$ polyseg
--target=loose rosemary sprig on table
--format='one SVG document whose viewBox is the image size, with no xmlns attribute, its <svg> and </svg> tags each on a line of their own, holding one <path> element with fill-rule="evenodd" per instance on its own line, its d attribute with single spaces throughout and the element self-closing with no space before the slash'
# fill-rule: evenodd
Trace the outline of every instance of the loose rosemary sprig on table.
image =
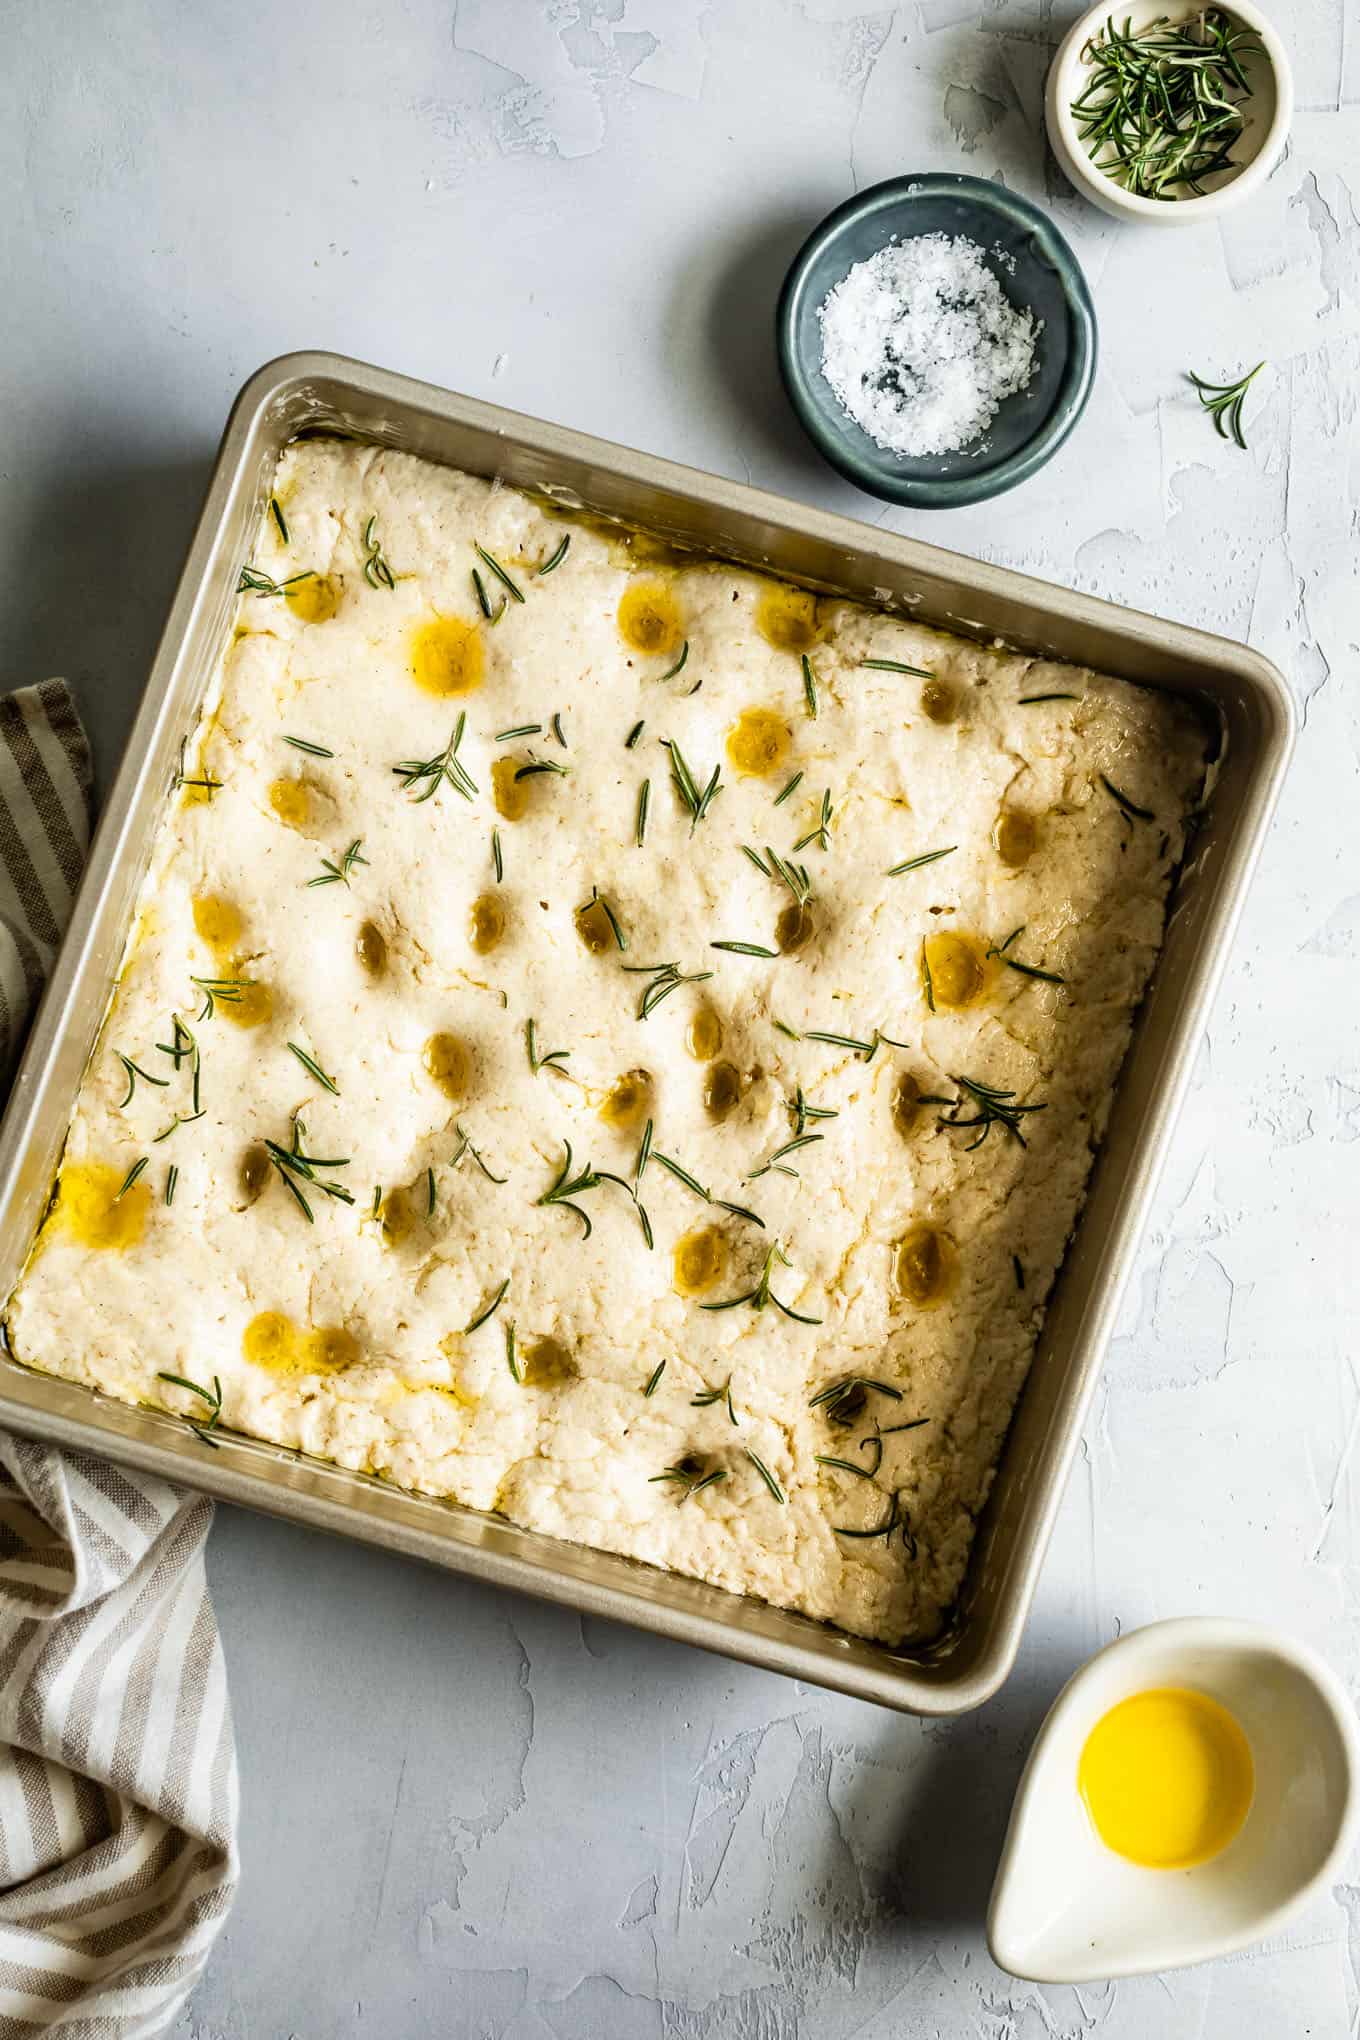
<svg viewBox="0 0 1360 2040">
<path fill-rule="evenodd" d="M 390 769 L 402 779 L 403 790 L 407 790 L 423 781 L 428 782 L 415 798 L 415 804 L 420 804 L 432 798 L 444 781 L 470 802 L 478 792 L 477 786 L 459 760 L 458 755 L 466 725 L 466 713 L 462 712 L 459 717 L 446 750 L 435 757 L 425 761 L 413 760 L 402 761 Z"/>
<path fill-rule="evenodd" d="M 1248 450 L 1242 426 L 1242 413 L 1245 396 L 1250 385 L 1265 364 L 1263 359 L 1237 380 L 1229 384 L 1217 385 L 1207 381 L 1192 371 L 1188 372 L 1190 382 L 1194 385 L 1201 405 L 1213 418 L 1215 428 L 1220 437 L 1231 438 L 1241 450 Z"/>
<path fill-rule="evenodd" d="M 1173 202 L 1181 185 L 1202 196 L 1206 179 L 1235 165 L 1231 152 L 1245 125 L 1244 105 L 1253 92 L 1242 61 L 1262 52 L 1259 38 L 1215 6 L 1198 11 L 1179 24 L 1161 16 L 1135 32 L 1127 18 L 1121 31 L 1112 16 L 1081 52 L 1091 78 L 1069 108 L 1095 167 L 1136 197 Z"/>
<path fill-rule="evenodd" d="M 185 1420 L 198 1439 L 213 1449 L 218 1449 L 216 1440 L 209 1434 L 217 1427 L 222 1407 L 222 1391 L 220 1379 L 214 1374 L 212 1392 L 192 1380 L 174 1373 L 158 1372 L 157 1379 L 175 1386 L 201 1399 L 208 1407 L 208 1415 L 202 1419 L 189 1416 Z"/>
<path fill-rule="evenodd" d="M 353 840 L 342 855 L 338 863 L 323 857 L 321 874 L 307 881 L 307 888 L 311 889 L 342 882 L 348 890 L 351 875 L 356 866 L 368 866 L 369 860 L 361 854 L 362 838 Z"/>
</svg>

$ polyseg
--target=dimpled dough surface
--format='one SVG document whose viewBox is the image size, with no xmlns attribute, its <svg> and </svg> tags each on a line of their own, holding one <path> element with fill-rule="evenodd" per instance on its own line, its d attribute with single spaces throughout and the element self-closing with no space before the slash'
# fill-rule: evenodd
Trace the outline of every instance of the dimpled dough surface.
<svg viewBox="0 0 1360 2040">
<path fill-rule="evenodd" d="M 7 1315 L 19 1359 L 125 1399 L 203 1418 L 208 1405 L 159 1375 L 221 1383 L 221 1424 L 560 1536 L 614 1550 L 890 1641 L 936 1629 L 953 1596 L 1102 1131 L 1206 764 L 1203 728 L 1173 699 L 882 616 L 548 515 L 520 494 L 398 454 L 316 440 L 286 453 L 253 567 L 286 593 L 246 592 L 184 773 L 166 817 L 109 1014 L 77 1101 L 56 1198 Z M 442 754 L 465 712 L 459 758 L 476 794 L 392 771 Z M 961 1075 L 1040 1110 L 955 1131 L 941 1121 L 979 1119 Z M 264 1139 L 323 1160 L 350 1204 L 269 1159 Z M 702 795 L 720 763 L 720 785 L 697 822 L 672 784 L 671 738 Z M 801 914 L 793 885 L 742 853 L 768 846 L 806 871 L 813 895 Z M 612 1172 L 566 1204 L 548 1202 L 570 1141 L 574 1168 Z M 662 964 L 712 975 L 638 1009 Z M 631 1187 L 647 1120 L 652 1152 L 636 1190 L 655 1238 L 650 1251 Z M 198 1043 L 201 1118 L 192 1113 L 192 1065 L 175 1014 Z M 818 1392 L 859 1374 L 878 1386 L 814 1405 Z M 797 1133 L 800 1086 L 809 1141 L 758 1173 Z M 929 670 L 934 682 L 864 664 L 871 657 Z M 501 562 L 524 599 L 512 599 L 475 546 Z M 893 877 L 890 868 L 952 845 L 950 855 Z"/>
</svg>

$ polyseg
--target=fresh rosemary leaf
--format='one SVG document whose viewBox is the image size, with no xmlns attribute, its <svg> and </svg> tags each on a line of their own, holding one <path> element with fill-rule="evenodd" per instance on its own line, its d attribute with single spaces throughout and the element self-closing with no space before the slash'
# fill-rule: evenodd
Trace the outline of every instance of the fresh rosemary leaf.
<svg viewBox="0 0 1360 2040">
<path fill-rule="evenodd" d="M 369 865 L 369 860 L 361 854 L 362 838 L 354 839 L 342 855 L 338 864 L 329 859 L 322 858 L 322 874 L 306 882 L 308 890 L 338 882 L 349 888 L 351 873 L 357 865 Z"/>
<path fill-rule="evenodd" d="M 217 1002 L 228 1003 L 239 1003 L 244 991 L 255 982 L 251 979 L 210 979 L 191 976 L 191 982 L 204 993 L 205 1003 L 203 1009 L 195 1016 L 201 1021 L 213 1017 Z"/>
<path fill-rule="evenodd" d="M 820 1134 L 800 1133 L 771 1154 L 763 1164 L 752 1172 L 745 1180 L 755 1180 L 774 1169 L 796 1176 L 798 1172 L 783 1166 L 787 1156 L 808 1146 L 821 1141 L 826 1137 Z"/>
<path fill-rule="evenodd" d="M 178 1166 L 173 1164 L 168 1168 L 164 1191 L 164 1204 L 168 1207 L 173 1204 L 179 1173 Z"/>
<path fill-rule="evenodd" d="M 590 897 L 577 911 L 577 919 L 598 904 L 608 924 L 619 951 L 626 952 L 628 948 L 628 940 L 615 911 L 605 895 L 601 894 L 597 887 L 593 886 Z"/>
<path fill-rule="evenodd" d="M 461 712 L 445 750 L 431 759 L 402 761 L 390 768 L 402 781 L 403 791 L 423 782 L 427 782 L 421 792 L 415 796 L 415 804 L 421 804 L 434 796 L 445 781 L 464 798 L 471 801 L 479 789 L 459 760 L 458 755 L 466 725 L 466 712 Z"/>
<path fill-rule="evenodd" d="M 516 1383 L 522 1385 L 522 1375 L 517 1356 L 515 1324 L 507 1321 L 504 1333 L 506 1358 L 508 1370 Z"/>
<path fill-rule="evenodd" d="M 784 1021 L 772 1016 L 772 1023 L 777 1031 L 793 1041 L 801 1040 L 802 1036 Z"/>
<path fill-rule="evenodd" d="M 784 1304 L 773 1292 L 771 1284 L 776 1262 L 785 1267 L 793 1265 L 776 1240 L 767 1252 L 759 1281 L 753 1289 L 736 1297 L 716 1303 L 700 1304 L 699 1309 L 712 1313 L 748 1305 L 758 1312 L 771 1304 L 787 1318 L 800 1323 L 811 1325 L 821 1324 L 822 1319 L 801 1313 Z"/>
<path fill-rule="evenodd" d="M 867 658 L 860 662 L 863 667 L 875 670 L 890 671 L 909 676 L 930 679 L 936 676 L 931 672 L 900 661 L 882 658 Z"/>
<path fill-rule="evenodd" d="M 630 750 L 634 748 L 642 735 L 645 728 L 645 720 L 639 720 L 631 729 L 625 741 L 625 748 Z"/>
<path fill-rule="evenodd" d="M 516 769 L 514 777 L 516 783 L 534 776 L 544 775 L 569 776 L 570 768 L 555 761 L 535 759 L 531 754 L 530 762 Z"/>
<path fill-rule="evenodd" d="M 183 1124 L 191 1123 L 204 1116 L 202 1110 L 196 1110 L 186 1115 L 175 1115 L 170 1124 L 154 1136 L 152 1144 L 159 1144 L 166 1140 Z"/>
<path fill-rule="evenodd" d="M 706 1202 L 711 1202 L 711 1193 L 685 1168 L 675 1160 L 653 1147 L 650 1152 L 650 1159 L 666 1170 L 694 1194 Z"/>
<path fill-rule="evenodd" d="M 634 1170 L 635 1180 L 640 1181 L 650 1157 L 653 1137 L 653 1120 L 649 1117 L 645 1125 Z"/>
<path fill-rule="evenodd" d="M 493 862 L 496 880 L 498 884 L 502 882 L 504 877 L 503 855 L 500 834 L 498 828 L 493 828 L 491 837 Z"/>
<path fill-rule="evenodd" d="M 662 743 L 670 752 L 673 784 L 681 803 L 691 817 L 691 836 L 699 823 L 705 816 L 719 788 L 721 764 L 715 765 L 711 776 L 702 792 L 677 743 L 668 739 L 661 739 Z"/>
<path fill-rule="evenodd" d="M 1155 820 L 1154 812 L 1138 805 L 1109 780 L 1105 775 L 1101 773 L 1100 780 L 1102 785 L 1128 819 Z"/>
<path fill-rule="evenodd" d="M 773 803 L 776 807 L 783 804 L 793 793 L 801 782 L 804 776 L 803 770 L 799 770 L 793 774 L 776 797 Z"/>
<path fill-rule="evenodd" d="M 816 1041 L 848 1050 L 864 1057 L 866 1061 L 872 1059 L 882 1038 L 876 1032 L 872 1040 L 866 1041 L 838 1033 L 805 1029 L 803 1039 Z"/>
<path fill-rule="evenodd" d="M 340 1095 L 338 1086 L 303 1048 L 290 1040 L 286 1045 L 312 1077 L 317 1081 L 330 1093 L 336 1096 Z"/>
<path fill-rule="evenodd" d="M 625 973 L 648 976 L 652 980 L 642 993 L 637 1016 L 641 1020 L 647 1019 L 651 1013 L 670 993 L 684 985 L 707 981 L 714 975 L 711 971 L 688 974 L 682 972 L 676 962 L 668 962 L 660 965 L 638 966 L 623 966 Z"/>
<path fill-rule="evenodd" d="M 303 570 L 282 581 L 276 581 L 250 565 L 241 567 L 236 590 L 237 594 L 249 592 L 261 597 L 284 597 L 290 588 L 305 580 L 315 577 L 314 570 Z"/>
<path fill-rule="evenodd" d="M 933 980 L 926 944 L 922 941 L 920 956 L 925 994 L 929 1011 L 934 1015 L 936 1008 Z"/>
<path fill-rule="evenodd" d="M 1022 1261 L 1018 1255 L 1012 1255 L 1012 1263 L 1017 1290 L 1024 1291 L 1026 1278 Z"/>
<path fill-rule="evenodd" d="M 471 1142 L 461 1123 L 455 1122 L 455 1130 L 459 1137 L 461 1145 L 450 1159 L 449 1167 L 459 1167 L 465 1155 L 469 1154 L 483 1175 L 494 1184 L 501 1185 L 508 1181 L 508 1177 L 497 1176 L 492 1172 L 479 1151 Z"/>
<path fill-rule="evenodd" d="M 567 741 L 565 736 L 560 712 L 555 712 L 551 718 L 550 726 L 552 735 L 562 748 L 567 748 Z"/>
<path fill-rule="evenodd" d="M 216 1442 L 209 1434 L 216 1426 L 220 1417 L 222 1405 L 222 1393 L 220 1380 L 215 1374 L 211 1392 L 192 1380 L 174 1373 L 158 1372 L 157 1379 L 175 1386 L 201 1399 L 208 1407 L 208 1415 L 204 1418 L 187 1417 L 186 1421 L 200 1441 L 216 1450 Z"/>
<path fill-rule="evenodd" d="M 490 1320 L 498 1309 L 508 1291 L 510 1278 L 506 1277 L 489 1302 L 476 1314 L 463 1329 L 463 1336 L 468 1336 Z"/>
<path fill-rule="evenodd" d="M 502 597 L 499 607 L 493 610 L 483 579 L 478 569 L 474 568 L 470 572 L 479 608 L 484 618 L 492 625 L 499 623 L 507 605 L 508 598 Z"/>
<path fill-rule="evenodd" d="M 570 1051 L 561 1049 L 539 1054 L 536 1043 L 536 1022 L 531 1018 L 526 1021 L 525 1032 L 526 1047 L 531 1070 L 535 1075 L 543 1067 L 562 1069 L 570 1056 Z"/>
<path fill-rule="evenodd" d="M 818 714 L 818 694 L 816 676 L 809 656 L 804 652 L 801 657 L 801 665 L 807 713 L 811 719 L 816 719 Z"/>
<path fill-rule="evenodd" d="M 556 1180 L 535 1202 L 538 1207 L 557 1205 L 573 1214 L 583 1225 L 583 1238 L 589 1238 L 593 1228 L 591 1220 L 575 1199 L 607 1182 L 616 1185 L 636 1204 L 635 1192 L 623 1179 L 608 1172 L 596 1172 L 588 1162 L 573 1178 L 572 1173 L 573 1156 L 570 1143 L 564 1140 L 565 1155 Z"/>
<path fill-rule="evenodd" d="M 513 740 L 541 733 L 543 726 L 540 722 L 532 724 L 516 726 L 496 733 L 492 741 L 499 743 Z"/>
<path fill-rule="evenodd" d="M 958 846 L 954 845 L 917 856 L 889 869 L 886 876 L 898 876 L 932 864 L 954 853 Z"/>
<path fill-rule="evenodd" d="M 637 804 L 635 831 L 635 841 L 638 848 L 644 847 L 650 795 L 650 780 L 644 779 L 639 789 Z"/>
<path fill-rule="evenodd" d="M 715 940 L 710 942 L 710 948 L 726 952 L 764 959 L 776 959 L 778 952 L 762 946 L 746 942 L 727 940 Z"/>
<path fill-rule="evenodd" d="M 436 1206 L 437 1197 L 435 1175 L 433 1167 L 427 1167 L 426 1178 L 426 1200 L 427 1204 L 426 1215 L 427 1219 L 433 1216 Z"/>
<path fill-rule="evenodd" d="M 852 1373 L 827 1384 L 809 1399 L 808 1408 L 822 1409 L 829 1422 L 841 1427 L 847 1427 L 858 1421 L 865 1411 L 869 1394 L 876 1394 L 896 1402 L 902 1401 L 902 1391 L 891 1384 L 874 1378 Z"/>
<path fill-rule="evenodd" d="M 993 1125 L 999 1125 L 1023 1147 L 1027 1145 L 1020 1127 L 1020 1117 L 1047 1109 L 1047 1104 L 1018 1104 L 1014 1090 L 999 1089 L 982 1081 L 955 1074 L 951 1079 L 958 1087 L 960 1095 L 954 1102 L 948 1116 L 941 1116 L 938 1124 L 951 1130 L 978 1129 L 976 1138 L 965 1145 L 964 1152 L 971 1152 L 984 1143 Z M 974 1117 L 960 1117 L 967 1106 L 975 1107 Z"/>
<path fill-rule="evenodd" d="M 158 1078 L 145 1071 L 123 1052 L 115 1051 L 116 1058 L 122 1065 L 128 1081 L 128 1090 L 119 1103 L 119 1109 L 123 1109 L 131 1100 L 135 1092 L 136 1082 L 139 1077 L 148 1083 L 161 1088 L 168 1087 L 169 1080 Z"/>
<path fill-rule="evenodd" d="M 195 787 L 204 791 L 210 803 L 214 792 L 220 789 L 223 782 L 215 778 L 205 769 L 201 777 L 194 777 L 186 773 L 185 762 L 187 740 L 181 740 L 179 748 L 179 761 L 175 781 L 176 788 Z"/>
<path fill-rule="evenodd" d="M 718 1208 L 742 1220 L 752 1223 L 761 1229 L 765 1230 L 765 1221 L 751 1209 L 726 1200 L 714 1200 Z"/>
<path fill-rule="evenodd" d="M 1253 90 L 1242 63 L 1262 50 L 1259 38 L 1219 7 L 1207 7 L 1176 23 L 1161 15 L 1135 30 L 1128 18 L 1120 29 L 1113 16 L 1085 44 L 1080 55 L 1090 77 L 1069 108 L 1095 168 L 1139 198 L 1174 202 L 1182 186 L 1201 196 L 1208 178 L 1234 166 L 1233 149 L 1246 123 L 1245 105 Z"/>
<path fill-rule="evenodd" d="M 1060 974 L 1021 962 L 1008 953 L 1011 945 L 1024 931 L 1023 924 L 1011 932 L 1003 943 L 988 948 L 986 953 L 989 958 L 995 957 L 1012 970 L 1027 977 L 1058 985 L 1065 984 L 1065 978 Z"/>
<path fill-rule="evenodd" d="M 718 1388 L 706 1388 L 690 1398 L 690 1407 L 705 1408 L 721 1403 L 725 1404 L 730 1421 L 735 1428 L 738 1422 L 732 1396 L 730 1375 L 728 1380 Z"/>
<path fill-rule="evenodd" d="M 542 578 L 553 572 L 564 560 L 571 542 L 571 537 L 568 533 L 562 539 L 550 558 L 536 570 L 536 578 Z"/>
<path fill-rule="evenodd" d="M 793 849 L 795 855 L 814 841 L 818 842 L 818 847 L 824 851 L 830 850 L 829 831 L 833 813 L 830 788 L 823 793 L 818 823 L 794 844 Z"/>
<path fill-rule="evenodd" d="M 788 887 L 799 907 L 807 905 L 813 898 L 812 884 L 806 867 L 792 864 L 767 845 L 763 858 L 748 846 L 742 845 L 743 852 L 762 874 Z"/>
<path fill-rule="evenodd" d="M 312 741 L 292 735 L 283 735 L 281 741 L 299 751 L 318 758 L 330 759 L 335 756 L 333 751 Z"/>
<path fill-rule="evenodd" d="M 874 1479 L 874 1472 L 847 1460 L 833 1455 L 819 1455 L 814 1455 L 816 1464 L 838 1470 L 858 1478 L 869 1480 Z"/>
<path fill-rule="evenodd" d="M 363 571 L 368 584 L 375 588 L 381 587 L 390 591 L 395 588 L 395 578 L 383 552 L 381 541 L 376 534 L 376 516 L 370 515 L 365 526 L 363 542 L 366 554 Z"/>
<path fill-rule="evenodd" d="M 1062 700 L 1077 700 L 1084 698 L 1077 693 L 1066 691 L 1054 691 L 1018 698 L 1017 705 L 1032 705 L 1047 702 Z"/>
<path fill-rule="evenodd" d="M 659 1384 L 668 1362 L 663 1358 L 653 1371 L 643 1389 L 644 1398 L 651 1398 Z"/>
<path fill-rule="evenodd" d="M 684 1459 L 667 1467 L 658 1475 L 649 1477 L 652 1483 L 662 1482 L 676 1484 L 684 1490 L 680 1498 L 681 1502 L 687 1501 L 707 1488 L 728 1478 L 726 1470 L 719 1468 L 706 1472 L 704 1462 L 688 1454 Z"/>
<path fill-rule="evenodd" d="M 132 1165 L 115 1195 L 112 1201 L 117 1202 L 131 1189 L 148 1167 L 150 1157 L 142 1156 Z"/>
<path fill-rule="evenodd" d="M 774 1500 L 780 1504 L 786 1503 L 787 1498 L 781 1486 L 764 1462 L 751 1447 L 745 1447 L 745 1456 L 755 1469 Z"/>
<path fill-rule="evenodd" d="M 286 546 L 290 543 L 289 531 L 281 505 L 277 496 L 271 494 L 270 501 L 270 510 L 278 531 L 281 542 Z"/>
<path fill-rule="evenodd" d="M 478 543 L 475 548 L 479 558 L 505 589 L 509 598 L 520 605 L 526 600 L 523 593 L 500 562 Z"/>
<path fill-rule="evenodd" d="M 666 672 L 659 676 L 661 681 L 667 681 L 676 676 L 682 671 L 686 664 L 689 656 L 690 644 L 687 638 L 683 643 L 680 653 L 676 661 Z"/>
</svg>

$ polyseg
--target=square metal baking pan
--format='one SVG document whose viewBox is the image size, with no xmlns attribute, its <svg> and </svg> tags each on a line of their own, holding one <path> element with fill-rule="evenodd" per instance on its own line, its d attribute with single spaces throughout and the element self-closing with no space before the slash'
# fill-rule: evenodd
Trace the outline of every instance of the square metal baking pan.
<svg viewBox="0 0 1360 2040">
<path fill-rule="evenodd" d="M 181 1421 L 0 1360 L 0 1425 L 90 1451 L 240 1502 L 911 1712 L 951 1714 L 984 1702 L 1007 1676 L 1190 1065 L 1293 744 L 1292 704 L 1279 671 L 1250 649 L 332 355 L 294 354 L 261 369 L 235 403 L 139 714 L 101 820 L 66 940 L 37 1018 L 0 1133 L 0 1298 L 12 1290 L 48 1198 L 79 1083 L 104 1013 L 185 733 L 190 731 L 229 626 L 240 563 L 248 557 L 279 452 L 297 435 L 330 430 L 413 453 L 667 534 L 687 544 L 944 627 L 1200 699 L 1223 731 L 1223 751 L 1205 816 L 1175 898 L 1163 954 L 1139 1017 L 1105 1141 L 979 1529 L 958 1608 L 947 1633 L 927 1647 L 893 1650 L 626 1558 L 565 1543 L 256 1441 L 222 1435 L 218 1451 L 205 1450 Z"/>
</svg>

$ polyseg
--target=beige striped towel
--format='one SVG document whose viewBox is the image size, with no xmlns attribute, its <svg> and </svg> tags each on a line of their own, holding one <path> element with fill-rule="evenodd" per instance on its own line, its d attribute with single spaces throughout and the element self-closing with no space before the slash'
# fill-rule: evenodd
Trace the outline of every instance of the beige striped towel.
<svg viewBox="0 0 1360 2040">
<path fill-rule="evenodd" d="M 59 2033 L 69 2040 L 127 2040 L 161 2033 L 188 1996 L 229 1908 L 237 1879 L 235 1758 L 222 1653 L 202 1562 L 212 1504 L 160 1481 L 0 1432 L 0 2040 Z M 0 1072 L 12 1062 L 64 926 L 88 842 L 92 771 L 84 733 L 65 683 L 51 680 L 0 699 Z"/>
</svg>

